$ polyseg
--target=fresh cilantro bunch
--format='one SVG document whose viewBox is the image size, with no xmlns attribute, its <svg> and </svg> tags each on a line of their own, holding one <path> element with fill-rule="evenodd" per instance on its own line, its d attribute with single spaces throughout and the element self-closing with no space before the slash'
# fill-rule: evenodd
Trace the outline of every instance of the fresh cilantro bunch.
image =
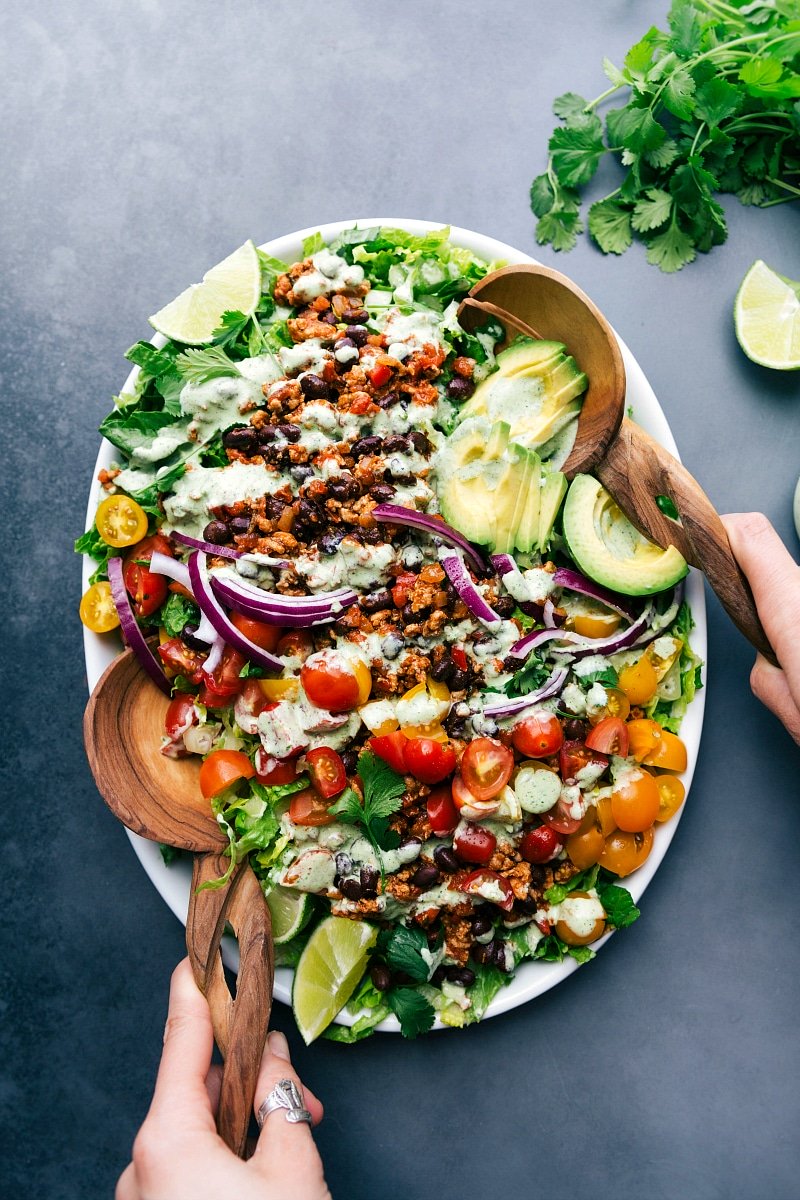
<svg viewBox="0 0 800 1200">
<path fill-rule="evenodd" d="M 604 253 L 622 254 L 636 237 L 646 244 L 648 262 L 672 273 L 727 239 L 727 224 L 717 193 L 735 193 L 743 204 L 766 207 L 800 198 L 800 0 L 674 0 L 669 11 L 667 32 L 653 27 L 628 51 L 621 69 L 605 58 L 602 66 L 612 85 L 591 102 L 569 91 L 554 102 L 553 111 L 563 122 L 550 137 L 547 170 L 532 182 L 531 206 L 538 220 L 536 234 L 539 244 L 551 243 L 556 250 L 570 250 L 583 230 L 580 193 L 594 175 L 605 154 L 617 155 L 625 173 L 620 185 L 588 209 L 588 232 Z M 628 103 L 606 111 L 604 123 L 596 111 L 600 103 L 625 89 Z"/>
<path fill-rule="evenodd" d="M 395 849 L 399 844 L 399 835 L 389 827 L 389 817 L 401 807 L 405 786 L 404 778 L 370 750 L 364 749 L 358 759 L 358 773 L 363 789 L 363 799 L 352 787 L 348 787 L 328 810 L 342 822 L 362 826 L 381 863 L 381 850 Z"/>
</svg>

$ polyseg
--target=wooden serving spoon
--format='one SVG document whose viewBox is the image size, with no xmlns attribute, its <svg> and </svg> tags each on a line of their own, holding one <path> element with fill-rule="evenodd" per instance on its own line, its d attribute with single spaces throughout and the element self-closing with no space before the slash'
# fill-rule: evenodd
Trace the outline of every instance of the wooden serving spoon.
<svg viewBox="0 0 800 1200">
<path fill-rule="evenodd" d="M 142 671 L 132 651 L 127 649 L 107 668 L 90 697 L 83 723 L 86 751 L 97 788 L 112 812 L 131 830 L 148 839 L 195 852 L 186 933 L 187 947 L 196 983 L 209 1002 L 215 1039 L 224 1059 L 217 1127 L 221 1137 L 236 1154 L 244 1156 L 247 1134 L 272 1004 L 274 960 L 270 914 L 262 890 L 248 862 L 238 864 L 224 888 L 198 890 L 203 883 L 222 877 L 231 861 L 221 853 L 229 843 L 200 792 L 197 759 L 170 759 L 159 753 L 168 700 Z M 226 925 L 233 927 L 239 943 L 240 960 L 235 999 L 227 986 L 219 945 Z"/>
<path fill-rule="evenodd" d="M 486 275 L 461 303 L 458 314 L 461 325 L 470 331 L 494 318 L 528 336 L 563 342 L 588 378 L 588 388 L 579 417 L 575 444 L 562 470 L 570 478 L 585 471 L 597 477 L 635 527 L 663 549 L 673 544 L 688 562 L 702 570 L 735 625 L 771 663 L 778 662 L 758 618 L 751 590 L 733 555 L 724 526 L 713 505 L 691 474 L 669 453 L 624 414 L 626 383 L 622 356 L 613 331 L 599 309 L 575 284 L 556 270 L 531 264 L 514 264 Z M 678 522 L 663 513 L 655 501 L 658 495 L 670 497 L 679 515 Z"/>
</svg>

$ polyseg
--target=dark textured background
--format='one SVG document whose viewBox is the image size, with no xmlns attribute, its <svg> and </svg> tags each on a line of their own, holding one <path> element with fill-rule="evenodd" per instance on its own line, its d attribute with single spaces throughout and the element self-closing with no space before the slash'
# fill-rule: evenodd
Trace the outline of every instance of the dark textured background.
<svg viewBox="0 0 800 1200">
<path fill-rule="evenodd" d="M 4 698 L 15 727 L 4 735 L 5 916 L 0 962 L 3 1021 L 2 1098 L 7 1195 L 58 1198 L 109 1196 L 148 1103 L 160 1046 L 169 972 L 183 952 L 183 931 L 143 874 L 123 832 L 97 797 L 81 750 L 80 719 L 86 695 L 78 619 L 79 564 L 69 550 L 82 525 L 99 421 L 127 371 L 121 353 L 149 330 L 144 318 L 249 236 L 261 240 L 317 222 L 382 212 L 450 221 L 534 250 L 527 187 L 544 162 L 551 98 L 568 88 L 592 96 L 604 89 L 601 56 L 617 61 L 651 22 L 663 20 L 667 0 L 524 2 L 286 3 L 132 0 L 61 5 L 32 0 L 0 15 L 0 87 L 4 89 L 3 282 L 0 293 L 4 454 Z M 409 1044 L 383 1036 L 356 1047 L 300 1046 L 287 1009 L 277 1004 L 274 1023 L 288 1032 L 300 1071 L 328 1106 L 318 1139 L 336 1198 L 514 1196 L 787 1200 L 798 1195 L 798 888 L 798 750 L 747 689 L 751 654 L 712 600 L 709 608 L 711 676 L 703 747 L 691 799 L 667 860 L 646 895 L 642 920 L 566 984 L 525 1007 L 482 1026 Z M 763 508 L 796 553 L 789 504 L 798 469 L 798 380 L 751 366 L 736 347 L 730 313 L 738 281 L 757 256 L 800 279 L 797 209 L 745 210 L 730 202 L 730 242 L 671 278 L 646 265 L 641 248 L 607 260 L 585 242 L 569 257 L 540 252 L 585 287 L 627 339 L 662 401 L 684 456 L 721 510 Z"/>
</svg>

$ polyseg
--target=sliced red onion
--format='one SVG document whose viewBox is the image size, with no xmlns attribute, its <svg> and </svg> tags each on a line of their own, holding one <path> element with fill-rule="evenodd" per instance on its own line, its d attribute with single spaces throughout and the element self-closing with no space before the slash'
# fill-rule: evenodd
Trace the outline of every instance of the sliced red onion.
<svg viewBox="0 0 800 1200">
<path fill-rule="evenodd" d="M 188 566 L 170 556 L 155 550 L 150 558 L 149 568 L 153 573 L 163 575 L 172 579 L 182 585 L 193 596 L 190 580 Z M 197 630 L 193 633 L 196 638 L 213 646 L 219 636 L 205 614 L 201 612 L 201 618 Z"/>
<path fill-rule="evenodd" d="M 160 664 L 151 651 L 133 613 L 124 583 L 122 557 L 114 556 L 108 560 L 108 573 L 112 596 L 118 613 L 123 634 L 127 645 L 132 649 L 140 664 L 157 686 L 169 697 L 171 690 L 171 686 Z"/>
<path fill-rule="evenodd" d="M 226 644 L 223 637 L 216 635 L 213 640 L 210 651 L 202 667 L 203 672 L 208 675 L 212 675 L 220 663 Z"/>
<path fill-rule="evenodd" d="M 168 536 L 174 540 L 188 547 L 214 556 L 235 559 L 243 557 L 244 552 L 236 550 L 231 547 L 223 545 L 218 545 L 199 539 L 193 538 L 174 529 Z"/>
<path fill-rule="evenodd" d="M 563 568 L 558 568 L 553 577 L 556 586 L 572 591 L 598 601 L 610 609 L 616 612 L 631 622 L 636 621 L 636 614 L 624 597 L 612 592 L 590 580 L 575 570 Z"/>
<path fill-rule="evenodd" d="M 556 623 L 554 615 L 554 611 L 555 607 L 551 599 L 547 598 L 544 603 L 543 610 L 543 621 L 545 628 L 552 629 L 556 628 Z"/>
<path fill-rule="evenodd" d="M 514 571 L 518 570 L 517 564 L 510 554 L 503 553 L 490 555 L 490 561 L 497 571 L 501 576 Z"/>
<path fill-rule="evenodd" d="M 461 549 L 479 572 L 484 573 L 487 563 L 466 538 L 446 524 L 438 517 L 427 515 L 406 507 L 387 503 L 378 506 L 371 511 L 371 515 L 376 521 L 390 523 L 419 529 L 447 544 Z"/>
<path fill-rule="evenodd" d="M 228 577 L 211 575 L 211 586 L 231 607 L 246 615 L 272 624 L 298 628 L 334 621 L 342 610 L 358 600 L 357 593 L 350 589 L 343 589 L 339 592 L 309 597 L 285 596 L 242 585 Z"/>
<path fill-rule="evenodd" d="M 644 611 L 625 631 L 616 633 L 604 639 L 586 639 L 572 632 L 559 629 L 543 629 L 534 631 L 516 643 L 509 652 L 514 658 L 525 659 L 533 648 L 553 639 L 569 644 L 562 648 L 555 646 L 552 653 L 568 655 L 573 659 L 578 660 L 596 654 L 607 656 L 636 645 L 644 644 L 657 636 L 649 627 L 653 612 L 653 604 L 648 604 Z"/>
<path fill-rule="evenodd" d="M 188 565 L 193 594 L 200 609 L 205 614 L 220 636 L 229 644 L 243 653 L 251 660 L 271 670 L 282 671 L 285 665 L 283 660 L 267 652 L 244 636 L 231 621 L 214 594 L 211 584 L 205 551 L 196 551 L 189 558 Z"/>
<path fill-rule="evenodd" d="M 512 646 L 509 655 L 522 660 L 526 659 L 533 649 L 551 640 L 574 643 L 580 646 L 585 645 L 585 639 L 574 633 L 556 628 L 550 629 L 544 628 L 530 632 Z M 570 648 L 564 647 L 563 654 L 572 654 L 573 652 Z"/>
<path fill-rule="evenodd" d="M 499 615 L 486 601 L 476 587 L 458 550 L 451 548 L 440 547 L 438 557 L 451 583 L 473 616 L 486 625 L 495 625 L 502 620 Z"/>
<path fill-rule="evenodd" d="M 500 701 L 484 708 L 484 715 L 499 718 L 509 716 L 558 693 L 566 681 L 569 671 L 568 667 L 556 667 L 542 687 L 524 696 Z"/>
</svg>

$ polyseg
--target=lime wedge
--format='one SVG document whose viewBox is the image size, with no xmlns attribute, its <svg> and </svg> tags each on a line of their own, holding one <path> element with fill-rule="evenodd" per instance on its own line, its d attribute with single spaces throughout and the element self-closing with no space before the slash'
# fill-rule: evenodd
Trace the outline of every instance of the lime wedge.
<svg viewBox="0 0 800 1200">
<path fill-rule="evenodd" d="M 307 1045 L 320 1035 L 351 996 L 367 965 L 368 952 L 377 940 L 378 929 L 364 922 L 331 916 L 322 921 L 312 934 L 304 949 L 295 972 L 292 999 L 293 1011 L 300 1032 Z"/>
<path fill-rule="evenodd" d="M 734 315 L 736 335 L 740 345 L 749 358 L 760 365 L 781 370 L 800 370 L 800 283 L 784 278 L 772 270 L 761 260 L 757 260 L 748 271 L 739 289 L 735 302 Z"/>
<path fill-rule="evenodd" d="M 191 285 L 174 300 L 149 318 L 149 322 L 158 332 L 175 341 L 192 345 L 208 343 L 220 325 L 224 312 L 235 311 L 251 316 L 259 302 L 261 291 L 261 272 L 257 249 L 250 239 L 224 260 L 206 272 L 201 283 Z"/>
<path fill-rule="evenodd" d="M 277 885 L 266 897 L 272 923 L 273 942 L 277 945 L 286 943 L 299 933 L 307 922 L 313 912 L 313 903 L 309 894 Z"/>
</svg>

